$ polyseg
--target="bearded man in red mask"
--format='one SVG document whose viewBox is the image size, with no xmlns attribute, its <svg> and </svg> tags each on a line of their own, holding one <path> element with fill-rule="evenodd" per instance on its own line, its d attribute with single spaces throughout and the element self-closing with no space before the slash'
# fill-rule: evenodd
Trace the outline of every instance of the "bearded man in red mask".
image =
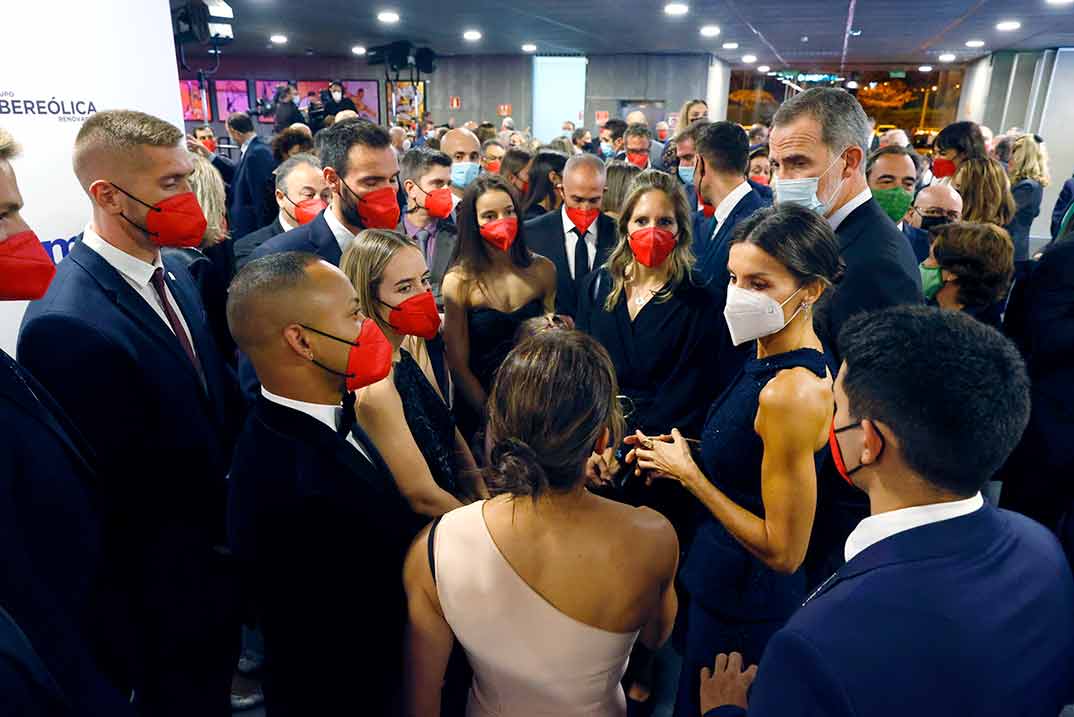
<svg viewBox="0 0 1074 717">
<path fill-rule="evenodd" d="M 179 128 L 142 112 L 117 110 L 96 113 L 83 124 L 75 143 L 72 167 L 91 204 L 92 215 L 81 237 L 61 263 L 44 297 L 30 304 L 18 335 L 18 359 L 46 388 L 87 439 L 97 458 L 98 476 L 87 486 L 102 514 L 101 622 L 109 635 L 101 666 L 109 679 L 129 695 L 141 716 L 198 715 L 226 717 L 230 714 L 230 679 L 238 654 L 239 620 L 236 578 L 225 545 L 226 483 L 241 404 L 233 378 L 216 347 L 196 284 L 183 263 L 160 248 L 199 246 L 207 223 L 189 183 L 194 164 Z"/>
</svg>

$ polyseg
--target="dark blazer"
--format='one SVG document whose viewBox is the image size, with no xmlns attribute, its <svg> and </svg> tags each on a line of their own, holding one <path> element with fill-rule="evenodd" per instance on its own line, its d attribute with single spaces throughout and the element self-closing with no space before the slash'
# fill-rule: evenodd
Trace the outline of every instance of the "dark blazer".
<svg viewBox="0 0 1074 717">
<path fill-rule="evenodd" d="M 273 133 L 277 134 L 296 123 L 305 123 L 306 119 L 296 103 L 278 103 L 275 112 Z"/>
<path fill-rule="evenodd" d="M 527 246 L 536 253 L 546 257 L 555 265 L 557 276 L 557 285 L 555 305 L 556 312 L 574 317 L 578 312 L 579 299 L 574 281 L 569 270 L 562 210 L 557 210 L 526 222 L 525 229 Z M 616 222 L 605 214 L 601 214 L 596 221 L 597 239 L 597 251 L 592 269 L 597 269 L 605 263 L 618 241 Z"/>
<path fill-rule="evenodd" d="M 202 250 L 194 248 L 169 248 L 161 250 L 167 255 L 173 257 L 184 265 L 195 281 L 208 319 L 211 332 L 222 357 L 234 369 L 236 345 L 229 330 L 226 315 L 227 291 L 230 279 L 212 259 Z"/>
<path fill-rule="evenodd" d="M 1055 538 L 1039 525 L 1019 515 L 985 506 L 972 514 L 904 531 L 872 545 L 841 568 L 769 642 L 749 697 L 750 717 L 845 716 L 895 717 L 968 715 L 1003 717 L 1010 715 L 1053 716 L 1074 698 L 1074 584 L 1064 556 Z M 743 715 L 741 708 L 725 707 L 709 714 Z"/>
<path fill-rule="evenodd" d="M 219 714 L 187 680 L 209 692 L 222 676 L 224 708 L 232 664 L 227 666 L 235 621 L 234 572 L 221 547 L 225 541 L 226 484 L 239 404 L 234 379 L 220 358 L 194 281 L 181 262 L 163 255 L 167 283 L 186 321 L 205 376 L 204 384 L 174 334 L 140 295 L 96 252 L 78 241 L 61 264 L 45 297 L 29 304 L 18 338 L 18 359 L 50 391 L 97 452 L 101 477 L 94 490 L 104 515 L 103 579 L 116 624 L 109 638 L 117 684 L 138 689 L 151 712 L 154 702 L 166 703 L 179 713 Z"/>
<path fill-rule="evenodd" d="M 350 684 L 356 679 L 369 686 L 360 697 L 363 715 L 393 715 L 402 676 L 402 648 L 407 606 L 402 584 L 402 567 L 408 545 L 421 523 L 399 495 L 391 474 L 369 439 L 358 433 L 372 463 L 328 427 L 308 415 L 271 402 L 261 396 L 238 442 L 232 474 L 228 515 L 230 542 L 241 564 L 266 641 L 265 690 L 268 713 L 277 717 L 329 714 L 340 707 L 340 692 L 328 686 Z"/>
<path fill-rule="evenodd" d="M 774 201 L 774 193 L 772 187 L 769 185 L 761 184 L 750 179 L 746 179 L 756 193 L 764 199 L 765 199 L 768 204 L 772 204 Z"/>
<path fill-rule="evenodd" d="M 5 714 L 26 717 L 66 717 L 72 714 L 72 702 L 53 677 L 45 663 L 37 653 L 24 632 L 6 611 L 0 606 L 0 696 L 2 696 Z"/>
<path fill-rule="evenodd" d="M 213 156 L 212 162 L 230 186 L 228 212 L 230 234 L 236 239 L 241 238 L 263 226 L 262 218 L 266 216 L 269 194 L 266 189 L 272 184 L 276 163 L 269 144 L 255 135 L 237 163 L 218 155 Z"/>
<path fill-rule="evenodd" d="M 235 241 L 233 247 L 236 273 L 252 259 L 252 253 L 268 240 L 286 232 L 277 216 L 271 224 L 256 230 Z"/>
<path fill-rule="evenodd" d="M 716 221 L 715 217 L 707 218 L 701 213 L 702 231 L 709 231 L 705 237 L 695 236 L 694 240 L 698 248 L 695 252 L 699 258 L 695 269 L 705 281 L 714 286 L 725 287 L 729 281 L 729 273 L 727 269 L 730 245 L 736 226 L 758 210 L 770 204 L 752 188 L 735 206 L 727 218 L 716 230 L 715 236 L 712 235 L 712 228 Z"/>
<path fill-rule="evenodd" d="M 904 220 L 902 228 L 902 233 L 906 238 L 910 245 L 914 255 L 919 264 L 925 260 L 929 255 L 931 247 L 931 236 L 927 231 L 913 226 Z"/>
<path fill-rule="evenodd" d="M 1058 238 L 1058 234 L 1061 227 L 1061 222 L 1074 199 L 1074 178 L 1070 178 L 1065 181 L 1053 209 L 1051 223 L 1050 227 L 1052 240 Z"/>
<path fill-rule="evenodd" d="M 833 292 L 828 292 L 816 306 L 814 326 L 820 338 L 839 363 L 838 334 L 846 320 L 856 313 L 875 310 L 899 304 L 920 304 L 923 300 L 920 273 L 912 251 L 905 237 L 871 197 L 841 222 L 836 232 L 846 269 L 846 276 Z"/>
<path fill-rule="evenodd" d="M 332 264 L 338 266 L 342 255 L 338 241 L 326 221 L 323 212 L 311 222 L 278 235 L 264 242 L 250 253 L 249 261 L 274 253 L 289 251 L 303 251 L 316 254 Z M 330 207 L 324 211 L 331 211 Z"/>
<path fill-rule="evenodd" d="M 132 715 L 128 700 L 107 682 L 98 665 L 101 647 L 110 639 L 110 618 L 98 580 L 101 545 L 100 519 L 93 493 L 100 478 L 92 464 L 92 451 L 46 390 L 4 352 L 0 351 L 0 452 L 0 553 L 0 668 L 0 694 L 6 707 L 14 703 L 11 664 L 16 664 L 25 675 L 34 678 L 25 685 L 29 694 L 59 694 L 68 707 L 61 714 L 98 715 Z"/>
<path fill-rule="evenodd" d="M 1040 212 L 1043 195 L 1043 188 L 1039 182 L 1029 179 L 1023 179 L 1012 186 L 1011 191 L 1016 203 L 1016 212 L 1010 223 L 1006 227 L 1014 243 L 1014 260 L 1018 261 L 1027 260 L 1029 252 L 1029 243 L 1031 226 Z"/>
</svg>

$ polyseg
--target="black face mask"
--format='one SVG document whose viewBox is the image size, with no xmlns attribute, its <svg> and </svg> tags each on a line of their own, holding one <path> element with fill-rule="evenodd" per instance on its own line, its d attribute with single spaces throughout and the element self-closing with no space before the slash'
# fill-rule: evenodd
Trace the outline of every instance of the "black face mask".
<svg viewBox="0 0 1074 717">
<path fill-rule="evenodd" d="M 939 216 L 921 215 L 921 229 L 927 232 L 931 232 L 935 228 L 952 222 L 945 216 Z"/>
</svg>

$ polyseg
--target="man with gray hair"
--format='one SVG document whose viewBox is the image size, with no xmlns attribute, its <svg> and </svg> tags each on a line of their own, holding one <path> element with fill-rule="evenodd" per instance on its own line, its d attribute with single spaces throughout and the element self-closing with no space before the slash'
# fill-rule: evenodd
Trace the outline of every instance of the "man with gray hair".
<svg viewBox="0 0 1074 717">
<path fill-rule="evenodd" d="M 262 244 L 276 236 L 312 221 L 328 206 L 332 193 L 323 175 L 322 165 L 318 157 L 311 154 L 301 153 L 288 158 L 274 172 L 276 201 L 279 211 L 272 223 L 236 240 L 233 246 L 236 271 L 242 268 L 250 259 L 250 255 Z"/>
<path fill-rule="evenodd" d="M 615 221 L 600 211 L 606 180 L 604 163 L 593 154 L 578 154 L 566 161 L 562 177 L 563 204 L 560 212 L 550 212 L 526 223 L 527 242 L 532 250 L 550 259 L 555 265 L 557 274 L 556 313 L 575 316 L 585 277 L 594 269 L 604 264 L 618 239 Z"/>
<path fill-rule="evenodd" d="M 844 323 L 855 314 L 874 311 L 899 304 L 920 304 L 923 300 L 920 275 L 910 244 L 872 196 L 866 177 L 866 160 L 871 140 L 870 122 L 856 98 L 840 88 L 812 88 L 784 102 L 774 116 L 769 144 L 775 202 L 799 204 L 827 218 L 837 236 L 846 274 L 837 287 L 825 293 L 815 308 L 814 329 L 830 354 L 838 363 L 837 339 Z M 848 534 L 868 513 L 868 504 L 830 470 L 820 476 L 814 533 L 805 566 L 812 585 L 828 577 L 842 561 L 840 552 Z"/>
</svg>

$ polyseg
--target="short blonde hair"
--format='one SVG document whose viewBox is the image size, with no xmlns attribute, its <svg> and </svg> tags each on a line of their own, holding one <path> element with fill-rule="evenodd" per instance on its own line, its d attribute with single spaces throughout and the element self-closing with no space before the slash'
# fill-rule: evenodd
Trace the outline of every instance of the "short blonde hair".
<svg viewBox="0 0 1074 717">
<path fill-rule="evenodd" d="M 1047 151 L 1044 145 L 1035 135 L 1027 133 L 1019 136 L 1014 140 L 1009 162 L 1008 171 L 1012 184 L 1027 179 L 1033 180 L 1039 183 L 1042 187 L 1046 187 L 1050 182 Z"/>
<path fill-rule="evenodd" d="M 88 176 L 95 160 L 105 157 L 123 156 L 132 160 L 142 146 L 169 147 L 177 146 L 185 134 L 172 124 L 143 112 L 128 110 L 109 110 L 96 113 L 84 122 L 76 138 L 73 157 L 73 165 L 75 173 L 83 187 L 88 190 L 89 185 L 99 177 Z"/>
<path fill-rule="evenodd" d="M 678 231 L 675 247 L 667 260 L 669 264 L 669 279 L 667 287 L 655 299 L 659 302 L 668 300 L 681 283 L 690 280 L 695 261 L 692 249 L 692 217 L 689 204 L 678 180 L 659 170 L 649 169 L 640 173 L 631 185 L 618 222 L 619 241 L 606 263 L 605 268 L 611 276 L 612 286 L 604 307 L 606 311 L 613 311 L 624 289 L 628 274 L 635 260 L 629 241 L 629 224 L 636 205 L 644 195 L 652 191 L 662 191 L 673 204 Z"/>
<path fill-rule="evenodd" d="M 413 241 L 399 233 L 391 230 L 367 229 L 358 234 L 343 254 L 340 263 L 340 268 L 354 286 L 357 295 L 359 307 L 366 316 L 374 320 L 383 331 L 392 330 L 390 325 L 380 317 L 376 309 L 378 302 L 377 295 L 386 268 L 393 256 L 399 251 L 406 248 L 418 249 Z"/>
<path fill-rule="evenodd" d="M 20 153 L 21 149 L 12 136 L 7 130 L 0 128 L 0 161 L 7 161 L 12 159 Z"/>
<path fill-rule="evenodd" d="M 194 170 L 188 181 L 207 220 L 207 228 L 201 243 L 201 249 L 213 246 L 227 239 L 229 235 L 226 226 L 226 192 L 222 176 L 209 160 L 197 155 L 193 155 Z"/>
</svg>

